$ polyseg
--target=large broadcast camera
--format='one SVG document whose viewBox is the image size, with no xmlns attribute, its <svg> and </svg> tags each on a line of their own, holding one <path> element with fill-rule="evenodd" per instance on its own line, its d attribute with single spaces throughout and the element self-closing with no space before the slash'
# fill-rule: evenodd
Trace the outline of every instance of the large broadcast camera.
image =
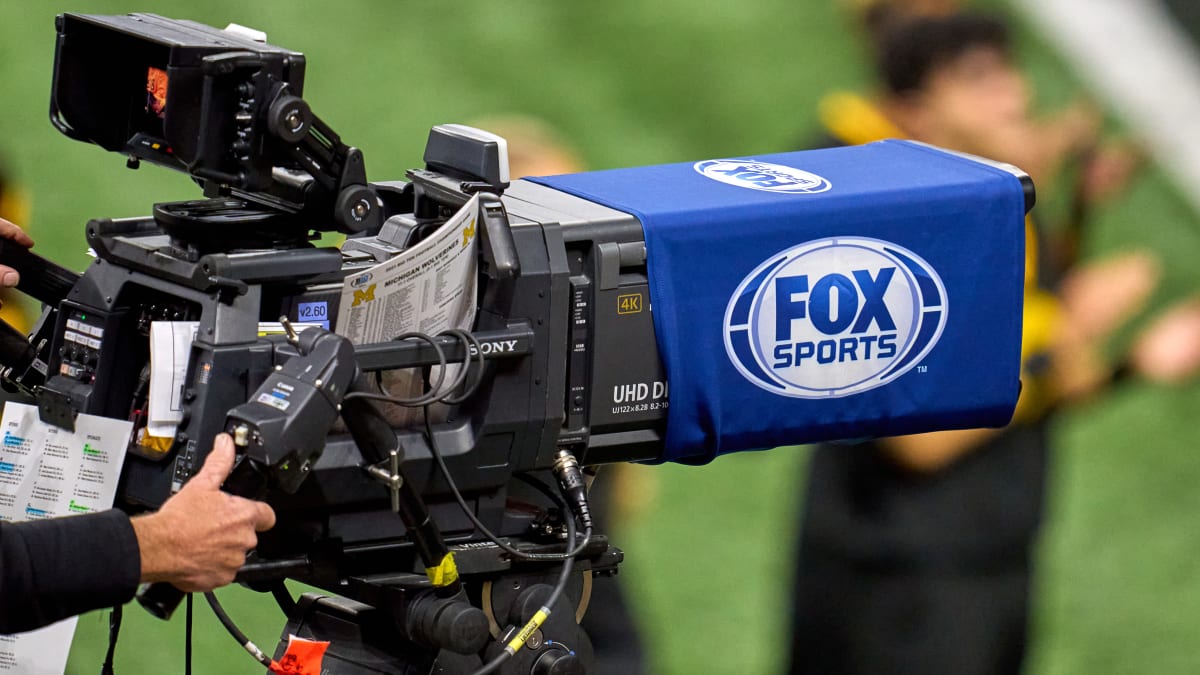
<svg viewBox="0 0 1200 675">
<path fill-rule="evenodd" d="M 80 275 L 5 243 L 0 260 L 22 271 L 20 288 L 45 304 L 30 336 L 8 334 L 3 341 L 5 383 L 36 400 L 42 421 L 71 430 L 80 412 L 135 422 L 117 499 L 130 512 L 157 508 L 200 468 L 218 432 L 233 434 L 240 458 L 224 489 L 271 502 L 279 517 L 239 575 L 239 582 L 274 594 L 290 620 L 275 658 L 282 658 L 289 634 L 331 640 L 324 672 L 586 673 L 592 649 L 578 622 L 586 608 L 592 575 L 615 573 L 623 555 L 592 527 L 586 496 L 592 467 L 609 462 L 705 462 L 722 453 L 818 441 L 1006 424 L 1017 396 L 1025 213 L 1034 200 L 1029 178 L 1015 168 L 907 142 L 509 181 L 505 140 L 455 124 L 432 129 L 421 168 L 400 182 L 368 182 L 361 150 L 345 145 L 303 100 L 305 57 L 238 32 L 144 14 L 118 16 L 60 15 L 50 119 L 68 137 L 189 174 L 203 189 L 205 200 L 155 204 L 152 217 L 90 220 L 85 236 L 97 259 Z M 461 288 L 478 306 L 464 327 L 430 335 L 396 317 L 398 329 L 382 341 L 352 345 L 340 324 L 347 281 L 363 285 L 353 304 L 372 301 L 371 270 L 426 240 L 467 204 L 477 209 L 460 238 L 477 246 L 476 270 Z M 146 432 L 151 326 L 160 321 L 198 321 L 179 398 L 183 416 L 171 437 Z M 412 373 L 425 389 L 407 403 L 421 414 L 397 418 L 378 373 Z M 165 619 L 181 597 L 172 587 L 151 586 L 138 599 Z M 293 600 L 282 586 L 290 578 L 329 591 Z M 315 232 L 348 234 L 341 248 L 313 246 Z M 259 336 L 258 323 L 282 318 L 287 335 Z M 322 323 L 297 334 L 291 323 Z"/>
</svg>

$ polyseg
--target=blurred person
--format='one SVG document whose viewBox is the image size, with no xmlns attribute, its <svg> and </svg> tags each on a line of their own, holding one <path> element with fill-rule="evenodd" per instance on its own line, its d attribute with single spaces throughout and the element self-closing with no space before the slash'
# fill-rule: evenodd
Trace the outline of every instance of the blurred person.
<svg viewBox="0 0 1200 675">
<path fill-rule="evenodd" d="M 1012 163 L 1029 173 L 1040 193 L 1049 194 L 1067 173 L 1077 176 L 1071 188 L 1071 211 L 1066 222 L 1055 230 L 1056 237 L 1046 240 L 1043 256 L 1059 268 L 1071 265 L 1077 255 L 1082 226 L 1090 207 L 1122 189 L 1145 159 L 1137 144 L 1125 139 L 1107 139 L 1102 134 L 1102 116 L 1098 107 L 1084 97 L 1050 114 L 1034 116 L 1031 112 L 1031 93 L 1027 82 L 1014 67 L 1005 71 L 986 61 L 1000 58 L 1011 63 L 1011 54 L 985 49 L 966 50 L 955 44 L 952 37 L 939 36 L 937 48 L 900 55 L 905 59 L 940 60 L 955 54 L 953 68 L 939 68 L 941 79 L 957 78 L 948 91 L 931 94 L 943 109 L 932 114 L 951 115 L 951 124 L 940 123 L 931 129 L 926 119 L 908 119 L 909 127 L 901 132 L 934 144 Z M 863 31 L 881 79 L 906 78 L 928 69 L 930 64 L 897 62 L 895 52 L 884 58 L 885 43 L 893 29 L 913 20 L 943 18 L 963 11 L 967 4 L 961 0 L 848 0 L 854 19 Z M 886 91 L 876 100 L 853 92 L 837 91 L 825 97 L 819 104 L 820 120 L 834 143 L 856 144 L 897 135 L 894 110 L 882 110 L 882 104 L 896 98 Z M 888 86 L 912 88 L 910 82 L 891 81 Z M 971 73 L 991 73 L 997 77 L 971 77 Z M 1007 26 L 1002 40 L 1008 43 Z"/>
<path fill-rule="evenodd" d="M 904 18 L 943 16 L 961 11 L 964 4 L 961 0 L 846 0 L 846 4 L 854 20 L 866 33 L 872 47 L 876 47 L 891 25 Z"/>
<path fill-rule="evenodd" d="M 593 578 L 591 599 L 581 624 L 593 642 L 596 663 L 590 672 L 596 675 L 639 675 L 646 672 L 644 651 L 635 617 L 632 613 L 625 588 L 619 576 Z M 471 125 L 507 139 L 510 175 L 512 180 L 528 176 L 546 176 L 584 171 L 583 163 L 576 151 L 546 122 L 528 115 L 508 114 L 471 121 Z M 588 494 L 598 531 L 607 532 L 627 521 L 653 497 L 654 485 L 648 473 L 628 464 L 620 463 L 605 468 L 591 485 Z"/>
<path fill-rule="evenodd" d="M 1048 453 L 1048 418 L 1058 406 L 1092 396 L 1118 374 L 1101 354 L 1105 339 L 1141 307 L 1158 281 L 1158 262 L 1146 253 L 1132 253 L 1068 270 L 1044 255 L 1039 230 L 1027 222 L 1026 290 L 1022 347 L 1022 390 L 1013 423 L 1004 429 L 976 429 L 877 439 L 856 445 L 818 445 L 811 460 L 798 553 L 791 673 L 882 673 L 962 674 L 1019 673 L 1025 654 L 1032 553 L 1042 516 Z M 1012 60 L 1007 26 L 997 19 L 967 12 L 910 18 L 892 25 L 878 44 L 880 71 L 885 91 L 875 104 L 861 98 L 828 128 L 842 143 L 861 143 L 888 137 L 909 138 L 1014 163 L 1037 164 L 1044 180 L 1053 169 L 1050 151 L 1061 153 L 1068 144 L 1038 146 L 1046 131 L 1030 116 L 1028 86 Z M 1200 355 L 1176 349 L 1181 334 L 1200 344 L 1200 310 L 1157 323 L 1139 341 L 1131 365 L 1149 377 L 1180 376 L 1200 366 Z"/>
</svg>

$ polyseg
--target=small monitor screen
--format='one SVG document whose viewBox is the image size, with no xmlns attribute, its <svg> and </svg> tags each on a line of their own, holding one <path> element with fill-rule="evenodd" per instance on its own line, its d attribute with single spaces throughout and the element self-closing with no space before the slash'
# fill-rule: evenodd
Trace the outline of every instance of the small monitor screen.
<svg viewBox="0 0 1200 675">
<path fill-rule="evenodd" d="M 147 97 L 145 110 L 148 114 L 153 115 L 161 119 L 165 118 L 167 100 L 168 80 L 168 72 L 152 66 L 147 69 L 146 86 Z"/>
</svg>

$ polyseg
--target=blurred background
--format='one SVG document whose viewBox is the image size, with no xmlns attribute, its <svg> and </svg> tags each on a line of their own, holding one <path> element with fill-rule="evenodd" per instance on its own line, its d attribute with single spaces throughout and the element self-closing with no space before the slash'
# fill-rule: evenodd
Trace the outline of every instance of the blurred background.
<svg viewBox="0 0 1200 675">
<path fill-rule="evenodd" d="M 845 4 L 830 0 L 749 0 L 738 2 L 610 0 L 604 3 L 354 1 L 327 3 L 162 0 L 148 3 L 77 0 L 71 3 L 0 3 L 0 164 L 29 207 L 26 225 L 42 254 L 79 270 L 87 263 L 82 229 L 89 218 L 146 215 L 154 202 L 196 198 L 199 192 L 185 176 L 153 167 L 129 172 L 122 158 L 59 136 L 47 120 L 56 12 L 150 12 L 222 26 L 232 21 L 266 31 L 271 42 L 307 54 L 306 100 L 349 144 L 363 148 L 371 180 L 396 179 L 418 164 L 430 125 L 508 114 L 533 115 L 557 130 L 589 170 L 800 149 L 819 134 L 816 100 L 831 89 L 870 89 L 870 66 Z M 1156 385 L 1130 381 L 1056 420 L 1048 515 L 1037 562 L 1034 625 L 1028 673 L 1200 672 L 1200 650 L 1193 639 L 1200 617 L 1200 436 L 1200 385 Z M 807 450 L 790 448 L 724 457 L 705 467 L 634 467 L 619 493 L 619 521 L 611 539 L 627 553 L 621 576 L 631 596 L 652 673 L 781 673 L 789 646 L 787 619 L 794 542 Z M 1092 214 L 1082 245 L 1085 260 L 1138 243 L 1162 256 L 1165 276 L 1144 314 L 1200 290 L 1200 226 L 1193 208 L 1200 185 L 1189 186 L 1178 158 L 1155 156 L 1123 194 Z M 1059 1 L 1062 13 L 1028 11 L 1034 3 L 988 0 L 970 5 L 1010 15 L 1016 24 L 1019 61 L 1035 83 L 1037 104 L 1051 109 L 1074 100 L 1087 88 L 1108 113 L 1106 126 L 1138 139 L 1137 110 L 1097 82 L 1060 19 L 1090 12 L 1092 3 Z M 163 624 L 135 607 L 127 612 L 117 653 L 117 672 L 182 672 L 184 613 Z M 219 627 L 207 609 L 196 607 L 196 672 L 256 672 L 260 670 Z M 255 642 L 271 651 L 284 622 L 272 600 L 239 587 L 219 592 L 228 610 Z M 107 612 L 82 617 L 67 672 L 96 673 L 107 642 Z M 1038 210 L 1069 210 L 1069 196 L 1041 193 Z M 1159 132 L 1189 139 L 1200 124 L 1192 117 Z M 1121 61 L 1139 62 L 1138 46 L 1121 43 L 1112 50 Z"/>
</svg>

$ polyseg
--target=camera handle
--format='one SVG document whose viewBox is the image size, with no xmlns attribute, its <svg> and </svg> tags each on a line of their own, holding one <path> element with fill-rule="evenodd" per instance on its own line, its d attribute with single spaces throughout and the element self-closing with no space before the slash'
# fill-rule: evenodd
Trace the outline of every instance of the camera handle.
<svg viewBox="0 0 1200 675">
<path fill-rule="evenodd" d="M 434 595 L 428 602 L 429 611 L 415 614 L 409 631 L 415 640 L 463 654 L 477 653 L 487 642 L 489 635 L 487 617 L 465 599 L 453 557 L 417 489 L 405 478 L 401 464 L 403 452 L 394 431 L 369 400 L 344 396 L 353 390 L 366 388 L 365 376 L 355 376 L 357 369 L 353 345 L 343 337 L 314 327 L 297 336 L 284 320 L 295 355 L 280 353 L 287 359 L 263 383 L 249 401 L 230 410 L 224 427 L 233 437 L 242 457 L 222 487 L 226 492 L 252 499 L 263 499 L 273 488 L 294 493 L 308 474 L 324 446 L 325 434 L 340 411 L 373 476 L 381 478 L 392 494 L 394 511 L 400 516 L 424 564 Z M 138 596 L 139 603 L 158 618 L 168 619 L 185 595 L 172 585 L 160 582 L 144 587 Z"/>
<path fill-rule="evenodd" d="M 323 449 L 326 433 L 338 416 L 338 407 L 357 371 L 352 344 L 347 339 L 319 328 L 311 328 L 298 336 L 284 318 L 282 322 L 289 331 L 287 344 L 276 344 L 276 366 L 248 401 L 228 411 L 224 428 L 233 437 L 240 459 L 222 487 L 226 492 L 251 499 L 263 499 L 269 490 L 278 489 L 291 493 L 298 489 Z M 185 595 L 166 582 L 144 586 L 137 599 L 151 614 L 163 619 L 168 619 Z"/>
<path fill-rule="evenodd" d="M 54 314 L 61 301 L 66 298 L 81 276 L 34 253 L 30 249 L 0 237 L 0 263 L 16 270 L 21 276 L 16 289 L 43 303 L 45 308 L 31 335 L 26 336 L 7 323 L 0 320 L 0 374 L 8 387 L 10 382 L 26 392 L 45 382 L 49 346 L 55 326 Z"/>
<path fill-rule="evenodd" d="M 43 303 L 55 306 L 66 297 L 78 280 L 80 275 L 34 253 L 30 249 L 0 237 L 0 263 L 14 269 L 20 273 L 20 281 L 15 288 Z"/>
</svg>

